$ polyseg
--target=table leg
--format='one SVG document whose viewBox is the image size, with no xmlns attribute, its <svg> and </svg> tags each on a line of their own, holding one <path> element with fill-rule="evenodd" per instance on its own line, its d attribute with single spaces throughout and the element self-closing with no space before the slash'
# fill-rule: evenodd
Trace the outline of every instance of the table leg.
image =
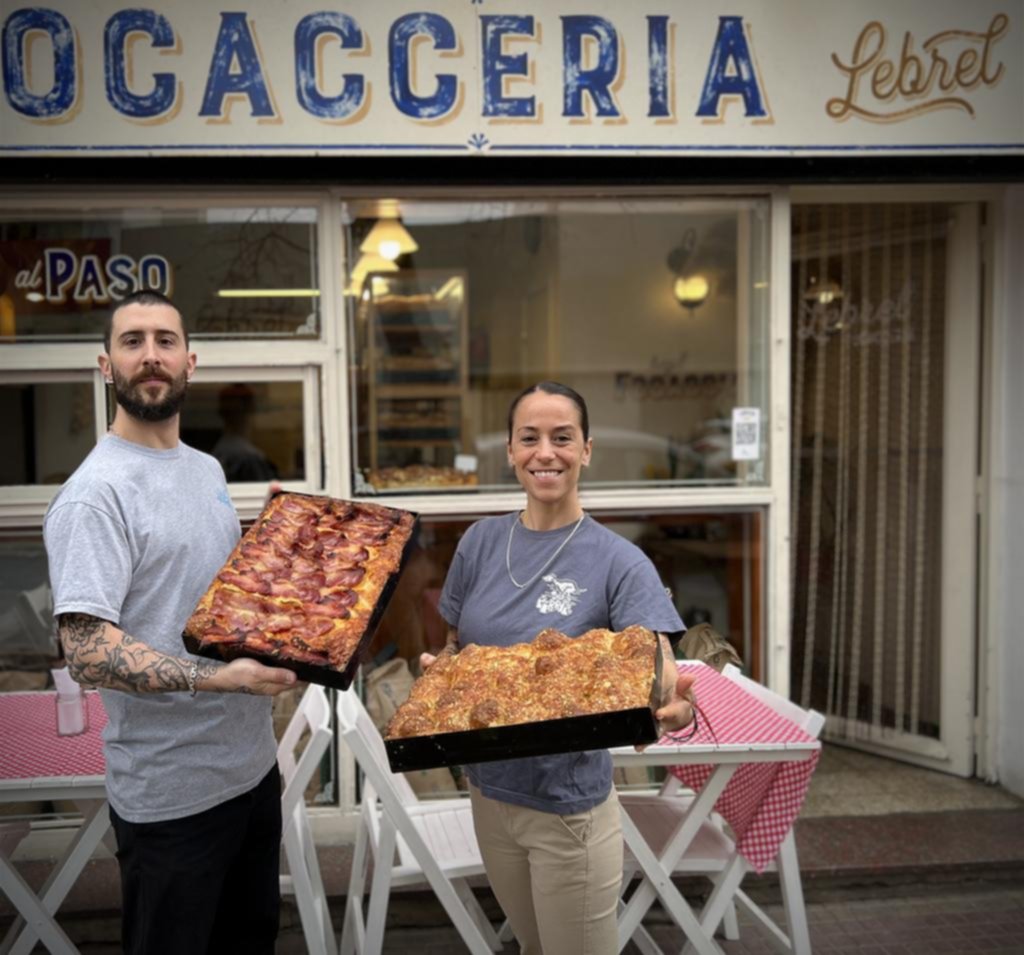
<svg viewBox="0 0 1024 955">
<path fill-rule="evenodd" d="M 13 865 L 6 857 L 0 855 L 0 888 L 27 922 L 26 933 L 31 931 L 33 939 L 38 938 L 53 955 L 77 955 L 77 950 L 70 940 Z M 14 934 L 25 922 L 19 918 L 0 947 L 0 951 L 4 952 L 8 951 L 8 942 L 12 939 Z"/>
<path fill-rule="evenodd" d="M 106 800 L 82 802 L 79 807 L 84 813 L 83 821 L 64 854 L 54 867 L 39 893 L 39 900 L 47 916 L 53 916 L 110 826 Z M 16 919 L 4 941 L 5 946 L 11 944 L 10 949 L 0 947 L 0 951 L 9 951 L 11 955 L 29 955 L 37 937 L 37 932 L 33 924 L 23 925 L 20 919 Z"/>
<path fill-rule="evenodd" d="M 796 955 L 810 955 L 811 949 L 808 926 L 794 832 L 792 827 L 781 845 L 777 860 L 784 907 L 789 933 L 790 950 Z"/>
</svg>

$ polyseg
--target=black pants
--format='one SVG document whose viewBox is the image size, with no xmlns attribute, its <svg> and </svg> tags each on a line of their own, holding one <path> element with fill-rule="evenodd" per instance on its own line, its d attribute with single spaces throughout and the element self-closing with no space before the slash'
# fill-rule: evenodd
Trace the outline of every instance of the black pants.
<svg viewBox="0 0 1024 955">
<path fill-rule="evenodd" d="M 281 827 L 280 775 L 276 765 L 254 789 L 203 812 L 171 821 L 139 824 L 122 820 L 111 807 L 110 816 L 117 840 L 122 887 L 122 946 L 126 955 L 226 955 L 237 953 L 273 955 L 279 922 L 279 870 Z"/>
</svg>

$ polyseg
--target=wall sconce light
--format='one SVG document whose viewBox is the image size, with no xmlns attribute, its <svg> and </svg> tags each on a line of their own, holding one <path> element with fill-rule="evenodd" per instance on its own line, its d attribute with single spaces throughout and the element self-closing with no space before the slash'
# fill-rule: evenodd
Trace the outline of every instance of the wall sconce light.
<svg viewBox="0 0 1024 955">
<path fill-rule="evenodd" d="M 699 248 L 699 237 L 696 229 L 691 227 L 684 232 L 679 244 L 669 251 L 666 261 L 667 266 L 674 276 L 673 283 L 673 293 L 678 304 L 692 314 L 700 306 L 706 301 L 710 291 L 709 281 L 703 273 L 696 270 Z"/>
<path fill-rule="evenodd" d="M 679 277 L 675 280 L 673 288 L 674 295 L 679 305 L 691 313 L 706 301 L 710 289 L 708 281 L 702 274 L 695 274 L 687 277 Z"/>
<path fill-rule="evenodd" d="M 811 277 L 803 296 L 805 300 L 822 305 L 828 305 L 837 300 L 842 298 L 844 293 L 839 283 L 827 278 L 820 283 L 816 277 Z"/>
</svg>

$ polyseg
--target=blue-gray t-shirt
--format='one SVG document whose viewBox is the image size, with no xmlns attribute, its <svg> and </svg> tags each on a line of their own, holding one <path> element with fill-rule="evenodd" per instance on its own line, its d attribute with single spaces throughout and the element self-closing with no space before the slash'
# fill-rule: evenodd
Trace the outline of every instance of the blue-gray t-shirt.
<svg viewBox="0 0 1024 955">
<path fill-rule="evenodd" d="M 168 450 L 151 449 L 109 435 L 103 438 L 53 499 L 43 524 L 56 615 L 82 612 L 110 622 L 161 653 L 188 658 L 181 635 L 190 614 L 240 537 L 239 521 L 217 460 L 182 443 Z M 135 824 L 162 821 L 199 813 L 255 787 L 277 760 L 269 698 L 242 694 L 135 693 L 101 690 L 108 721 L 104 734 L 108 798 L 119 816 Z"/>
<path fill-rule="evenodd" d="M 542 629 L 551 627 L 575 637 L 597 627 L 619 631 L 633 624 L 673 635 L 686 629 L 649 558 L 637 547 L 586 515 L 571 539 L 550 564 L 545 565 L 573 529 L 573 525 L 548 531 L 526 530 L 517 513 L 483 519 L 470 526 L 459 544 L 438 605 L 445 622 L 457 630 L 461 647 L 473 643 L 502 646 L 531 641 Z M 612 763 L 607 750 L 480 763 L 466 767 L 469 777 L 484 795 L 498 800 L 558 814 L 580 813 L 605 801 L 612 787 Z M 510 579 L 509 566 L 517 582 L 528 586 L 517 588 Z"/>
</svg>

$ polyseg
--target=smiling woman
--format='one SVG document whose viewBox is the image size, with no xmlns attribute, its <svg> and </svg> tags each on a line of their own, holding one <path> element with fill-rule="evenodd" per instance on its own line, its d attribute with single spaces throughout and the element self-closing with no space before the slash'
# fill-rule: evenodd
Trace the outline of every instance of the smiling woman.
<svg viewBox="0 0 1024 955">
<path fill-rule="evenodd" d="M 635 546 L 586 515 L 579 501 L 579 478 L 592 453 L 588 410 L 582 395 L 562 383 L 542 381 L 521 391 L 508 406 L 508 462 L 526 494 L 526 510 L 476 521 L 459 543 L 437 607 L 448 627 L 448 647 L 469 655 L 479 646 L 506 647 L 527 643 L 551 628 L 575 639 L 595 629 L 621 631 L 636 625 L 657 633 L 665 657 L 673 656 L 666 634 L 680 635 L 685 628 L 651 561 Z M 477 839 L 491 884 L 523 951 L 569 951 L 600 955 L 617 951 L 616 907 L 622 871 L 622 837 L 608 751 L 597 751 L 499 760 L 467 766 Z M 655 717 L 666 731 L 689 725 L 694 714 L 684 695 L 691 680 L 677 682 L 673 668 L 667 668 Z M 436 664 L 429 653 L 420 660 L 427 669 Z"/>
<path fill-rule="evenodd" d="M 564 385 L 546 381 L 530 387 L 513 400 L 509 416 L 508 463 L 527 494 L 527 509 L 523 516 L 523 526 L 533 530 L 546 530 L 580 518 L 582 514 L 578 497 L 578 487 L 581 469 L 589 463 L 592 448 L 585 404 L 577 393 Z"/>
</svg>

